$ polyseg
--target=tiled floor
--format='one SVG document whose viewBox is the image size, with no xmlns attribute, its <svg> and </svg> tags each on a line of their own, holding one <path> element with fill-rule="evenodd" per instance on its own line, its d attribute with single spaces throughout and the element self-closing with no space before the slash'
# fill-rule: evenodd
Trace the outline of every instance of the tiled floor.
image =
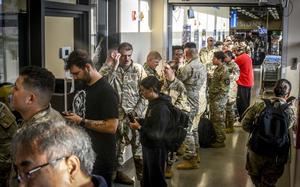
<svg viewBox="0 0 300 187">
<path fill-rule="evenodd" d="M 176 166 L 176 163 L 173 167 L 174 175 L 171 180 L 167 180 L 169 186 L 176 187 L 254 187 L 251 182 L 249 178 L 245 169 L 246 145 L 248 137 L 248 134 L 241 129 L 241 127 L 235 127 L 235 131 L 233 134 L 227 135 L 226 144 L 226 148 L 214 148 L 202 149 L 200 150 L 201 158 L 200 168 L 192 170 L 177 170 L 174 166 Z M 124 170 L 127 174 L 135 179 L 134 174 L 133 162 L 130 159 L 125 165 Z M 289 183 L 288 180 L 288 173 L 285 174 L 278 183 L 278 187 L 287 187 Z M 115 187 L 126 187 L 127 185 L 114 184 Z M 135 186 L 140 187 L 139 183 L 136 183 Z"/>
<path fill-rule="evenodd" d="M 241 129 L 241 127 L 235 127 L 235 133 L 227 135 L 226 143 L 226 147 L 217 149 L 212 148 L 200 150 L 201 158 L 200 168 L 193 170 L 178 170 L 173 166 L 174 175 L 172 179 L 168 180 L 168 185 L 174 187 L 254 187 L 250 180 L 245 169 L 245 159 L 247 150 L 246 145 L 248 137 L 248 134 Z M 259 69 L 255 69 L 254 73 L 255 79 L 255 85 L 252 90 L 252 103 L 259 97 L 260 79 L 260 75 L 261 71 Z M 285 172 L 284 176 L 279 180 L 277 187 L 289 187 L 289 169 L 287 166 Z M 135 179 L 134 172 L 133 163 L 131 159 L 125 164 L 124 171 Z M 114 184 L 115 187 L 124 187 L 127 185 Z M 134 186 L 139 187 L 140 186 L 138 182 Z"/>
</svg>

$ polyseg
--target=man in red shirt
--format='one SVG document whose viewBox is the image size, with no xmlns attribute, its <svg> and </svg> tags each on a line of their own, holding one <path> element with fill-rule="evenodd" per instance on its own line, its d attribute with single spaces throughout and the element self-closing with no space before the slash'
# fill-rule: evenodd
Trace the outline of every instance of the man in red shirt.
<svg viewBox="0 0 300 187">
<path fill-rule="evenodd" d="M 235 51 L 236 57 L 235 62 L 237 63 L 240 69 L 240 75 L 238 80 L 237 81 L 238 86 L 237 97 L 236 101 L 238 113 L 239 113 L 239 115 L 240 119 L 243 113 L 247 108 L 250 104 L 251 92 L 251 88 L 254 84 L 252 61 L 252 59 L 245 52 L 243 48 L 239 48 Z"/>
</svg>

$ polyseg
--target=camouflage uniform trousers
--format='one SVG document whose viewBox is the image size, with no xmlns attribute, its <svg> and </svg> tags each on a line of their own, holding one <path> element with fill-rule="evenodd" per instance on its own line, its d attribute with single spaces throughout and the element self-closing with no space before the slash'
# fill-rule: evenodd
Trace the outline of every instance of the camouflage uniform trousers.
<svg viewBox="0 0 300 187">
<path fill-rule="evenodd" d="M 16 123 L 14 115 L 12 114 L 7 106 L 1 102 L 0 103 L 0 154 L 0 186 L 3 187 L 7 186 L 9 177 L 11 172 L 11 158 L 10 151 L 11 141 L 14 135 L 17 131 L 17 123 Z"/>
<path fill-rule="evenodd" d="M 288 157 L 288 153 L 282 156 L 267 157 L 265 156 L 259 155 L 248 149 L 246 165 L 246 168 L 251 179 L 254 185 L 258 187 L 275 187 L 276 185 L 277 180 L 283 175 L 285 164 L 287 163 Z"/>
<path fill-rule="evenodd" d="M 197 128 L 201 117 L 204 112 L 205 112 L 207 106 L 206 87 L 207 89 L 206 83 L 206 81 L 201 88 L 199 92 L 199 106 L 197 114 L 194 119 L 193 124 L 193 128 Z"/>
<path fill-rule="evenodd" d="M 188 130 L 187 135 L 185 139 L 184 144 L 186 147 L 186 151 L 184 155 L 184 159 L 190 159 L 197 155 L 197 151 L 199 148 L 198 126 L 199 121 L 195 121 L 197 120 L 195 119 L 198 113 L 199 107 L 199 91 L 195 91 L 197 92 L 189 92 L 187 93 L 188 97 L 188 101 L 190 105 L 191 111 L 190 109 L 189 117 Z"/>
<path fill-rule="evenodd" d="M 142 164 L 142 147 L 141 145 L 139 136 L 140 136 L 139 132 L 136 130 L 131 129 L 129 125 L 129 119 L 123 115 L 119 115 L 122 117 L 119 119 L 119 123 L 116 135 L 116 139 L 117 145 L 116 144 L 117 156 L 117 167 L 120 168 L 124 162 L 125 161 L 124 157 L 125 149 L 126 146 L 131 145 L 131 150 L 134 161 L 136 171 L 136 175 L 139 181 L 140 180 L 142 179 L 142 173 L 143 169 Z"/>
<path fill-rule="evenodd" d="M 227 95 L 217 94 L 219 95 L 209 95 L 209 99 L 210 115 L 210 119 L 215 129 L 216 135 L 216 142 L 221 143 L 222 143 L 225 141 L 226 137 L 224 132 L 223 129 L 225 126 L 225 108 L 227 100 Z"/>
<path fill-rule="evenodd" d="M 225 117 L 226 121 L 225 122 L 226 128 L 233 128 L 233 126 L 235 122 L 236 117 L 235 112 L 235 108 L 236 102 L 237 101 L 228 99 L 226 105 L 226 119 Z"/>
</svg>

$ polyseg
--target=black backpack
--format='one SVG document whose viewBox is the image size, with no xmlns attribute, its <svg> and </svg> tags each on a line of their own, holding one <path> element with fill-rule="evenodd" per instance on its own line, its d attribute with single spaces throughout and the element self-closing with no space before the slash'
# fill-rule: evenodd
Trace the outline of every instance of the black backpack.
<svg viewBox="0 0 300 187">
<path fill-rule="evenodd" d="M 289 130 L 288 132 L 289 122 L 289 117 L 286 110 L 290 104 L 286 103 L 277 107 L 274 107 L 270 100 L 266 99 L 262 99 L 264 100 L 266 106 L 256 119 L 254 123 L 254 128 L 250 134 L 249 145 L 250 149 L 256 153 L 261 155 L 270 156 L 275 156 L 284 154 L 288 153 L 290 145 Z"/>
<path fill-rule="evenodd" d="M 173 152 L 177 151 L 185 139 L 187 132 L 188 122 L 189 118 L 187 114 L 173 105 L 171 104 L 170 103 L 169 107 L 171 114 L 170 122 L 167 129 L 166 128 L 166 132 L 164 136 L 164 140 L 168 151 Z"/>
<path fill-rule="evenodd" d="M 208 112 L 205 112 L 201 117 L 198 125 L 198 129 L 199 143 L 200 147 L 204 148 L 208 148 L 212 146 L 210 145 L 216 142 L 216 133 L 212 123 L 209 119 L 207 115 L 205 114 Z"/>
</svg>

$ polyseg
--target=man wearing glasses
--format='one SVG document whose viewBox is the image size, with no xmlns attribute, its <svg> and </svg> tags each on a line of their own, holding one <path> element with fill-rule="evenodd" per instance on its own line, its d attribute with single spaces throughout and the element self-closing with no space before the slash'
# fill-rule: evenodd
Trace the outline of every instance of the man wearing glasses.
<svg viewBox="0 0 300 187">
<path fill-rule="evenodd" d="M 73 125 L 67 125 L 63 122 L 50 122 L 38 123 L 23 128 L 17 133 L 12 142 L 12 158 L 15 171 L 17 175 L 19 186 L 28 186 L 33 187 L 37 186 L 50 187 L 56 186 L 67 187 L 79 187 L 83 186 L 94 187 L 108 187 L 103 177 L 99 176 L 93 176 L 91 174 L 95 160 L 96 155 L 92 148 L 91 140 L 87 133 L 80 127 Z"/>
</svg>

